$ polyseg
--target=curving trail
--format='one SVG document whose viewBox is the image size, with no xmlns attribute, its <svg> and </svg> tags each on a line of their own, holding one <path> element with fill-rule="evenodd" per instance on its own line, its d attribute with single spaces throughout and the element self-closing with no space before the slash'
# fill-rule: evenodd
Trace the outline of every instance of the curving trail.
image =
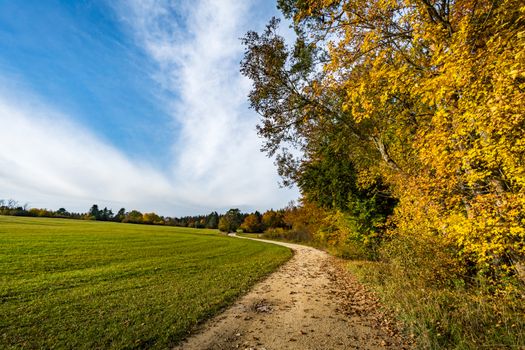
<svg viewBox="0 0 525 350">
<path fill-rule="evenodd" d="M 317 249 L 300 245 L 271 241 L 264 241 L 290 247 L 295 253 L 293 257 L 265 280 L 257 284 L 251 291 L 222 313 L 202 325 L 196 333 L 175 348 L 184 350 L 225 349 L 279 350 L 284 349 L 403 349 L 411 347 L 399 334 L 394 324 L 379 309 L 377 300 L 345 270 L 340 261 Z"/>
</svg>

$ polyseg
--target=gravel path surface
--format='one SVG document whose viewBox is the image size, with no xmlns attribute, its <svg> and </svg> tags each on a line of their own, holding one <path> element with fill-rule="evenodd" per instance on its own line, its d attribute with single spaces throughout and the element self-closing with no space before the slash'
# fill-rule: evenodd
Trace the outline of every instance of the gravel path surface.
<svg viewBox="0 0 525 350">
<path fill-rule="evenodd" d="M 291 248 L 294 252 L 294 256 L 274 273 L 254 287 L 251 291 L 222 313 L 205 323 L 189 338 L 176 348 L 185 350 L 226 349 L 276 350 L 289 349 L 409 349 L 409 345 L 401 336 L 394 323 L 380 311 L 377 299 L 362 286 L 345 270 L 341 261 L 320 250 L 300 245 L 271 241 L 265 241 Z"/>
</svg>

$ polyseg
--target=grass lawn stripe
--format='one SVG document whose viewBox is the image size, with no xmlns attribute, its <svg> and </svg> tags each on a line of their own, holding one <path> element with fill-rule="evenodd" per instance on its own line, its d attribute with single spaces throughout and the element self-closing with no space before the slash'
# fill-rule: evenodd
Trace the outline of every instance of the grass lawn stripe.
<svg viewBox="0 0 525 350">
<path fill-rule="evenodd" d="M 215 231 L 168 227 L 53 219 L 8 217 L 0 216 L 0 348 L 166 348 L 176 343 L 197 323 L 209 317 L 231 302 L 263 276 L 271 272 L 291 256 L 291 252 L 283 247 L 222 236 Z"/>
</svg>

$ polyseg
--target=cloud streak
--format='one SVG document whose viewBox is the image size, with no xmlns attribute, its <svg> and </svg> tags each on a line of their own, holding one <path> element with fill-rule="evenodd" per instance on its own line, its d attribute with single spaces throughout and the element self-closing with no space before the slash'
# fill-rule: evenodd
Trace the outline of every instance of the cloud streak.
<svg viewBox="0 0 525 350">
<path fill-rule="evenodd" d="M 247 108 L 246 97 L 250 88 L 250 82 L 239 74 L 239 63 L 243 50 L 239 38 L 255 25 L 261 26 L 267 18 L 257 20 L 254 11 L 256 2 L 229 0 L 216 1 L 206 0 L 177 2 L 177 9 L 173 9 L 170 2 L 147 0 L 135 0 L 131 9 L 125 10 L 123 15 L 148 54 L 158 65 L 157 80 L 162 87 L 178 97 L 171 107 L 171 114 L 180 128 L 179 139 L 175 142 L 173 150 L 176 157 L 173 173 L 178 185 L 178 192 L 182 197 L 197 203 L 213 205 L 218 201 L 228 206 L 245 206 L 255 202 L 264 207 L 282 205 L 295 196 L 295 192 L 278 189 L 278 181 L 272 161 L 259 152 L 260 142 L 255 131 L 257 116 Z"/>
<path fill-rule="evenodd" d="M 20 96 L 12 100 L 0 95 L 0 138 L 2 142 L 2 151 L 0 155 L 0 195 L 28 201 L 34 206 L 45 206 L 49 204 L 64 205 L 70 204 L 75 210 L 86 210 L 87 206 L 96 202 L 116 208 L 125 205 L 145 210 L 155 207 L 164 212 L 175 205 L 176 199 L 173 187 L 168 179 L 148 165 L 132 162 L 121 153 L 63 115 L 39 103 L 28 103 L 28 97 L 24 96 L 25 108 L 9 101 L 20 100 Z"/>
<path fill-rule="evenodd" d="M 17 87 L 0 89 L 0 192 L 0 198 L 14 198 L 35 207 L 57 208 L 63 206 L 70 210 L 85 211 L 93 202 L 116 209 L 123 207 L 180 216 L 238 207 L 244 210 L 261 210 L 280 207 L 297 196 L 296 190 L 279 189 L 277 175 L 271 159 L 267 159 L 259 150 L 260 142 L 255 132 L 256 114 L 248 109 L 246 98 L 251 83 L 239 74 L 239 64 L 243 51 L 239 38 L 255 26 L 262 27 L 267 18 L 257 18 L 255 1 L 220 0 L 176 1 L 152 0 L 133 0 L 113 7 L 124 26 L 154 64 L 155 70 L 151 73 L 158 85 L 157 100 L 172 118 L 172 125 L 158 125 L 169 130 L 176 130 L 171 148 L 164 150 L 169 156 L 169 164 L 153 165 L 130 157 L 77 122 L 75 116 L 34 98 Z"/>
</svg>

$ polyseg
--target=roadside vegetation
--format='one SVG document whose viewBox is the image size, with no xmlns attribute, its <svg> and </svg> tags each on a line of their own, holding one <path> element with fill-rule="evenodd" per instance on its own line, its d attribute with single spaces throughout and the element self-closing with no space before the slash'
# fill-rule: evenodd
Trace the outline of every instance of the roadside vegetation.
<svg viewBox="0 0 525 350">
<path fill-rule="evenodd" d="M 487 1 L 428 1 L 278 0 L 279 8 L 297 34 L 295 42 L 287 42 L 279 33 L 279 19 L 272 19 L 263 32 L 248 32 L 244 38 L 245 52 L 240 71 L 254 82 L 249 97 L 252 108 L 262 116 L 257 131 L 264 140 L 263 150 L 275 158 L 284 185 L 298 185 L 302 195 L 301 202 L 278 211 L 284 224 L 265 230 L 264 237 L 303 242 L 319 246 L 351 261 L 350 268 L 377 291 L 386 304 L 396 311 L 421 348 L 440 349 L 525 348 L 525 134 L 525 8 L 519 0 Z"/>
<path fill-rule="evenodd" d="M 257 281 L 291 257 L 291 252 L 283 247 L 227 237 L 214 230 L 201 230 L 172 227 L 121 224 L 102 222 L 0 216 L 0 348 L 70 348 L 78 349 L 111 348 L 117 349 L 154 348 L 167 349 L 185 336 L 192 327 L 225 307 Z"/>
</svg>

